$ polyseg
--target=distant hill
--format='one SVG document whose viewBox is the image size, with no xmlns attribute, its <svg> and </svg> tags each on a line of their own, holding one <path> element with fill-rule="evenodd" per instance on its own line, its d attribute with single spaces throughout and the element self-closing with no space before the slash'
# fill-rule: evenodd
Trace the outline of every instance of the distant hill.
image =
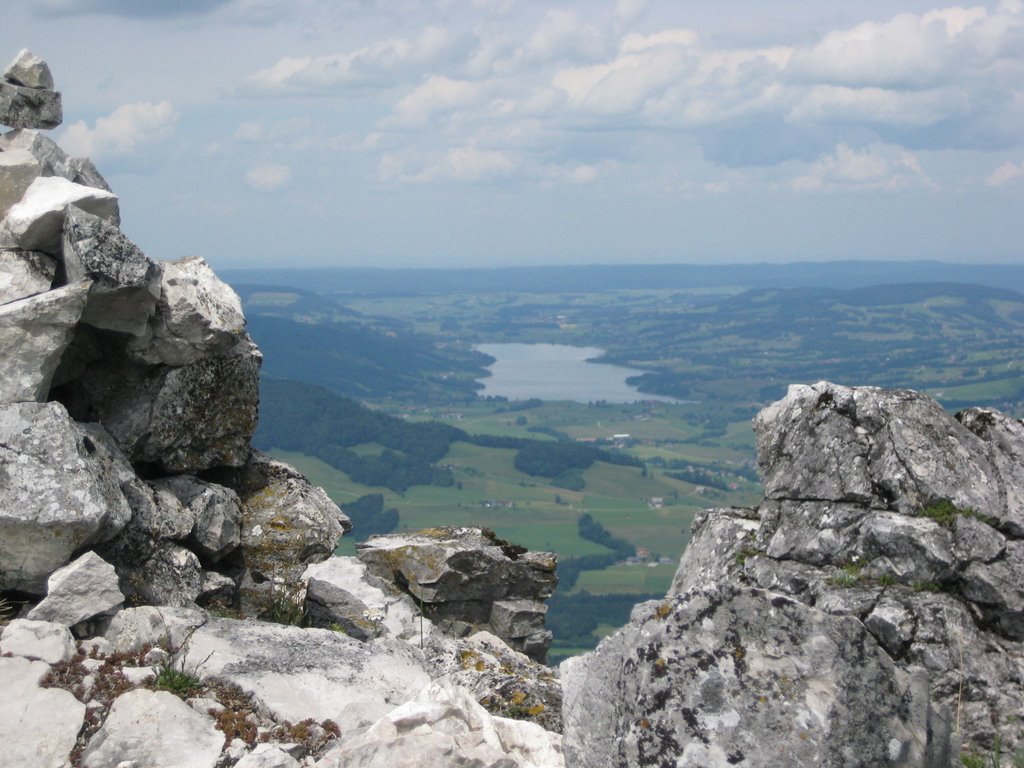
<svg viewBox="0 0 1024 768">
<path fill-rule="evenodd" d="M 958 264 L 933 261 L 839 261 L 771 264 L 699 265 L 690 264 L 553 266 L 461 269 L 358 268 L 260 269 L 225 269 L 218 272 L 230 283 L 257 283 L 300 288 L 315 292 L 378 295 L 503 291 L 536 293 L 555 292 L 591 292 L 611 290 L 675 289 L 735 286 L 770 288 L 854 288 L 882 284 L 915 283 L 923 281 L 982 285 L 1024 291 L 1024 265 L 994 264 Z"/>
</svg>

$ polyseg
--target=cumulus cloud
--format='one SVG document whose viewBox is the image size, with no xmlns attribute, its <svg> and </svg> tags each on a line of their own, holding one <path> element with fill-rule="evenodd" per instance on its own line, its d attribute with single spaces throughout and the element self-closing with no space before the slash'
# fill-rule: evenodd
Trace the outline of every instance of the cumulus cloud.
<svg viewBox="0 0 1024 768">
<path fill-rule="evenodd" d="M 838 144 L 834 153 L 821 158 L 811 166 L 808 173 L 795 179 L 792 184 L 794 189 L 807 192 L 823 190 L 884 191 L 895 191 L 917 186 L 934 187 L 933 183 L 924 172 L 918 160 L 912 153 L 897 147 L 876 145 L 859 151 L 844 144 Z"/>
<path fill-rule="evenodd" d="M 1007 161 L 990 174 L 986 180 L 987 185 L 994 187 L 1002 187 L 1024 178 L 1024 160 L 1017 164 L 1011 161 Z"/>
<path fill-rule="evenodd" d="M 162 140 L 170 135 L 178 118 L 178 114 L 169 101 L 155 102 L 138 102 L 120 106 L 109 115 L 97 119 L 95 125 L 91 128 L 82 120 L 68 126 L 61 136 L 60 143 L 68 154 L 96 159 L 104 156 L 129 155 L 135 152 L 139 145 Z"/>
<path fill-rule="evenodd" d="M 400 100 L 396 105 L 394 111 L 396 116 L 401 122 L 416 123 L 424 122 L 435 114 L 478 103 L 485 92 L 484 84 L 476 82 L 454 79 L 434 74 Z"/>
<path fill-rule="evenodd" d="M 516 163 L 507 152 L 465 146 L 451 149 L 440 158 L 429 160 L 420 167 L 416 167 L 416 162 L 413 158 L 403 157 L 390 153 L 384 153 L 379 168 L 381 178 L 388 181 L 412 182 L 417 183 L 448 180 L 464 182 L 473 182 L 492 179 L 509 175 L 516 170 Z"/>
<path fill-rule="evenodd" d="M 259 191 L 270 191 L 275 190 L 287 184 L 291 179 L 291 169 L 287 166 L 270 164 L 253 167 L 244 174 L 244 181 L 251 187 Z"/>
</svg>

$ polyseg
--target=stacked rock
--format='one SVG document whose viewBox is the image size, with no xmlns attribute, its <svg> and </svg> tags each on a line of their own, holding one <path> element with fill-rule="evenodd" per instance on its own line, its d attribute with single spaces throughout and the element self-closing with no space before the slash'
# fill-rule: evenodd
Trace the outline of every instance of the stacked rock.
<svg viewBox="0 0 1024 768">
<path fill-rule="evenodd" d="M 255 614 L 297 584 L 306 564 L 327 558 L 350 522 L 326 495 L 289 467 L 253 452 L 249 442 L 257 423 L 260 352 L 248 336 L 239 298 L 200 257 L 157 263 L 121 232 L 118 198 L 88 159 L 70 157 L 40 130 L 61 124 L 60 98 L 46 62 L 23 50 L 4 72 L 0 90 L 0 122 L 14 129 L 0 135 L 0 473 L 0 592 L 19 592 L 31 600 L 45 595 L 50 575 L 90 549 L 114 566 L 121 591 L 129 601 L 179 606 L 214 597 L 237 603 L 239 585 L 246 586 L 247 608 Z M 285 531 L 287 542 L 268 544 L 267 534 Z"/>
</svg>

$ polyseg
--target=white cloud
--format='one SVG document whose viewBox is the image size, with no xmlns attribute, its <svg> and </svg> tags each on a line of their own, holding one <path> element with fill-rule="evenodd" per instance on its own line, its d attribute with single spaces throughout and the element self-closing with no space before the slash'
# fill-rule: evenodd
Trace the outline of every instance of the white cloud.
<svg viewBox="0 0 1024 768">
<path fill-rule="evenodd" d="M 396 118 L 402 122 L 411 123 L 419 123 L 424 122 L 436 114 L 479 103 L 485 92 L 484 84 L 463 80 L 457 80 L 438 75 L 433 75 L 398 102 L 395 107 Z"/>
<path fill-rule="evenodd" d="M 511 175 L 516 169 L 516 164 L 508 152 L 480 149 L 468 146 L 451 149 L 441 157 L 423 162 L 411 157 L 400 157 L 391 153 L 384 153 L 379 168 L 380 177 L 385 180 L 417 183 L 450 180 L 465 182 L 475 182 Z"/>
<path fill-rule="evenodd" d="M 807 174 L 793 180 L 792 187 L 799 191 L 847 190 L 860 191 L 893 191 L 920 186 L 931 188 L 935 186 L 924 172 L 917 158 L 911 153 L 898 147 L 876 145 L 859 151 L 844 144 L 838 144 L 833 154 L 822 157 L 812 165 Z"/>
<path fill-rule="evenodd" d="M 1011 161 L 1007 161 L 992 172 L 985 181 L 988 185 L 994 187 L 1002 187 L 1024 178 L 1024 160 L 1017 164 Z"/>
<path fill-rule="evenodd" d="M 288 166 L 270 164 L 254 167 L 245 173 L 244 180 L 251 187 L 259 191 L 272 191 L 286 185 L 291 179 L 291 170 Z"/>
<path fill-rule="evenodd" d="M 119 106 L 109 116 L 98 118 L 92 129 L 82 120 L 68 126 L 60 137 L 60 144 L 71 155 L 96 159 L 105 156 L 133 154 L 139 145 L 162 140 L 171 134 L 178 115 L 169 101 L 163 101 L 158 103 L 140 102 Z"/>
</svg>

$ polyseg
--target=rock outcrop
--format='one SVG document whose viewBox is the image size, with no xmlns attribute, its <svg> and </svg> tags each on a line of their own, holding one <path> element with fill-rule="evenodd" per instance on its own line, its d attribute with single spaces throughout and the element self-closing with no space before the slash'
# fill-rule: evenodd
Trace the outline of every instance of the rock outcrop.
<svg viewBox="0 0 1024 768">
<path fill-rule="evenodd" d="M 542 656 L 551 636 L 543 630 L 543 600 L 554 588 L 554 559 L 505 547 L 479 530 L 465 530 L 441 547 L 450 557 L 431 583 L 437 549 L 406 548 L 390 578 L 414 573 L 424 589 L 414 597 L 355 558 L 330 558 L 351 522 L 324 492 L 291 467 L 250 448 L 258 411 L 259 350 L 247 335 L 239 297 L 199 258 L 154 263 L 120 231 L 118 199 L 89 160 L 71 158 L 37 130 L 60 121 L 60 100 L 44 61 L 22 51 L 0 81 L 0 121 L 15 129 L 0 135 L 0 469 L 0 764 L 26 766 L 245 766 L 249 768 L 424 763 L 561 768 L 560 686 L 552 673 L 488 633 L 453 640 L 422 614 L 427 603 L 447 629 L 461 633 L 492 626 L 520 647 Z"/>
<path fill-rule="evenodd" d="M 482 630 L 491 632 L 532 658 L 543 662 L 551 642 L 551 632 L 543 628 L 547 607 L 542 601 L 553 593 L 557 583 L 555 556 L 549 553 L 531 553 L 499 540 L 489 530 L 473 528 L 436 528 L 405 535 L 375 536 L 357 546 L 357 556 L 371 572 L 400 586 L 420 604 L 428 617 L 456 636 Z"/>
<path fill-rule="evenodd" d="M 651 755 L 669 755 L 681 765 L 891 765 L 948 766 L 959 742 L 978 754 L 1000 747 L 1008 754 L 1024 747 L 1022 722 L 1024 550 L 1020 527 L 1024 506 L 1024 425 L 992 410 L 970 409 L 952 417 L 930 398 L 914 392 L 820 384 L 792 386 L 784 399 L 762 410 L 754 424 L 766 498 L 756 510 L 712 509 L 699 516 L 665 603 L 637 607 L 628 626 L 593 653 L 564 665 L 566 761 L 583 765 L 661 764 Z"/>
</svg>

